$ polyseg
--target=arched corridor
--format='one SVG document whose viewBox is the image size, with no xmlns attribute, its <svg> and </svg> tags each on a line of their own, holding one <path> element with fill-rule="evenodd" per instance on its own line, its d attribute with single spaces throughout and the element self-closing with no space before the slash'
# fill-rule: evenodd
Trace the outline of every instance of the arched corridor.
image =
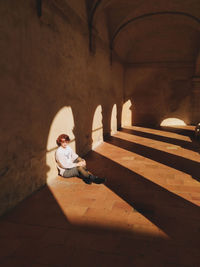
<svg viewBox="0 0 200 267">
<path fill-rule="evenodd" d="M 0 265 L 9 266 L 43 266 L 64 267 L 89 266 L 106 267 L 115 266 L 169 266 L 200 267 L 200 262 L 197 253 L 200 237 L 199 225 L 200 185 L 199 169 L 200 159 L 199 142 L 200 138 L 195 132 L 195 127 L 200 121 L 200 0 L 68 0 L 0 0 L 0 26 L 1 30 L 0 47 L 0 83 L 1 87 L 0 108 L 0 148 L 0 240 L 2 247 L 0 254 Z M 57 148 L 56 139 L 61 134 L 67 134 L 71 140 L 70 146 L 79 156 L 87 159 L 87 166 L 95 175 L 107 177 L 106 185 L 86 185 L 79 178 L 65 179 L 58 176 L 54 155 Z"/>
</svg>

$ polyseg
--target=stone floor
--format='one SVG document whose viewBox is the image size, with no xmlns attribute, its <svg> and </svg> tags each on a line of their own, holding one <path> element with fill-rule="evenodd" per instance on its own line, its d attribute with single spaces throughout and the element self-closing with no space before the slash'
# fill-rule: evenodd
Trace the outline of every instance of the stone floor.
<svg viewBox="0 0 200 267">
<path fill-rule="evenodd" d="M 106 184 L 96 185 L 97 184 L 88 185 L 78 178 L 65 179 L 58 177 L 43 188 L 28 198 L 11 211 L 2 217 L 0 221 L 0 266 L 22 267 L 63 266 L 70 267 L 83 266 L 90 267 L 147 266 L 160 267 L 171 266 L 176 267 L 183 266 L 200 267 L 200 261 L 200 145 L 190 139 L 194 127 L 188 127 L 182 128 L 163 128 L 159 130 L 139 127 L 126 127 L 87 155 L 88 168 L 96 174 L 107 178 Z"/>
</svg>

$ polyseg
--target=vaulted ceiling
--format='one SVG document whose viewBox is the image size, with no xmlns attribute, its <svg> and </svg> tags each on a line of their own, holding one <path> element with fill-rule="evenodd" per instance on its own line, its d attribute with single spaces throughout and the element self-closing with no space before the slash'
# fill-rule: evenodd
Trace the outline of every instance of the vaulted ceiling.
<svg viewBox="0 0 200 267">
<path fill-rule="evenodd" d="M 118 54 L 122 61 L 130 63 L 153 62 L 193 62 L 196 60 L 200 47 L 200 0 L 112 0 L 95 0 L 97 1 L 88 0 L 87 5 L 89 12 L 90 25 L 94 28 L 101 22 L 102 15 L 106 16 L 109 38 L 110 48 Z"/>
</svg>

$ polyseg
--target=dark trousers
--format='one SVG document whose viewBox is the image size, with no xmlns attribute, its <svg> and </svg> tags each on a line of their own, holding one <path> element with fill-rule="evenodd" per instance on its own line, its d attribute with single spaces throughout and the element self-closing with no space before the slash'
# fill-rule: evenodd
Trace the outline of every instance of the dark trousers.
<svg viewBox="0 0 200 267">
<path fill-rule="evenodd" d="M 71 177 L 75 177 L 77 176 L 81 178 L 90 178 L 88 177 L 92 174 L 85 168 L 87 167 L 83 167 L 79 166 L 80 167 L 69 168 L 71 169 L 66 169 L 64 172 L 63 177 L 67 178 Z M 82 158 L 78 157 L 74 162 L 74 163 L 78 163 L 78 162 L 82 161 Z"/>
</svg>

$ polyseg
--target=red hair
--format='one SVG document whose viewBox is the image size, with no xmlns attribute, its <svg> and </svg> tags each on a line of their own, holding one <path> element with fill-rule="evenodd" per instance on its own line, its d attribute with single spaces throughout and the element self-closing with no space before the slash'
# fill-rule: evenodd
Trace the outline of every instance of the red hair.
<svg viewBox="0 0 200 267">
<path fill-rule="evenodd" d="M 63 139 L 67 141 L 71 141 L 70 140 L 69 136 L 65 134 L 60 134 L 62 135 L 59 135 L 56 141 L 57 145 L 60 146 L 61 146 L 61 143 Z"/>
</svg>

